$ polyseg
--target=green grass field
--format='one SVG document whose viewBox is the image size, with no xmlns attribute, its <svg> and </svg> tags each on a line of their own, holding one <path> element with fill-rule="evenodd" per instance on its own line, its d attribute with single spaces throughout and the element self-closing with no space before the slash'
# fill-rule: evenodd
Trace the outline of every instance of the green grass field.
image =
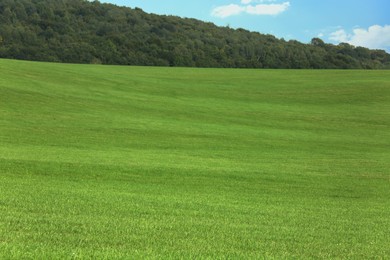
<svg viewBox="0 0 390 260">
<path fill-rule="evenodd" d="M 230 258 L 388 258 L 390 252 L 390 71 L 248 70 L 132 67 L 58 64 L 0 60 L 0 259 L 30 259 L 207 258 L 213 259 Z"/>
</svg>

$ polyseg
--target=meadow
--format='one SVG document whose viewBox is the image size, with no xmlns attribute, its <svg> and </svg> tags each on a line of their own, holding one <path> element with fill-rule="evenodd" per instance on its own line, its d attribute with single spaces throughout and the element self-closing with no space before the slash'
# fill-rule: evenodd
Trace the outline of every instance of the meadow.
<svg viewBox="0 0 390 260">
<path fill-rule="evenodd" d="M 64 259 L 205 258 L 213 259 L 232 258 L 360 258 L 388 258 L 390 254 L 390 71 L 330 70 L 274 70 L 206 69 L 86 65 L 64 64 L 17 61 L 0 59 L 0 259 Z"/>
</svg>

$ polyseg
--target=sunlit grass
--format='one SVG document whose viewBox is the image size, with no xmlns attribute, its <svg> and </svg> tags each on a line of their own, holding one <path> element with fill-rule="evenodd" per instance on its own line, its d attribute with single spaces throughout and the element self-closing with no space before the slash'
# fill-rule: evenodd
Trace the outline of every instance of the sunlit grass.
<svg viewBox="0 0 390 260">
<path fill-rule="evenodd" d="M 388 231 L 390 227 L 390 71 L 243 70 L 131 67 L 58 64 L 0 60 L 0 258 L 146 258 L 253 258 L 258 257 L 283 258 L 382 258 L 390 255 Z"/>
</svg>

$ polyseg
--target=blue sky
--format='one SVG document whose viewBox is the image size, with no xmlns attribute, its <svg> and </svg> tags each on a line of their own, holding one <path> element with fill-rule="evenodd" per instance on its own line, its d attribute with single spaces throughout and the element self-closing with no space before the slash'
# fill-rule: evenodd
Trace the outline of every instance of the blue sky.
<svg viewBox="0 0 390 260">
<path fill-rule="evenodd" d="M 99 2 L 105 2 L 123 6 L 143 8 L 144 12 L 194 18 L 215 23 L 221 26 L 229 26 L 233 28 L 244 28 L 248 30 L 268 34 L 272 34 L 279 38 L 283 38 L 287 40 L 294 39 L 306 43 L 310 42 L 311 38 L 316 37 L 322 38 L 324 41 L 332 43 L 347 42 L 353 45 L 385 50 L 390 53 L 390 0 L 197 0 L 191 1 L 169 0 L 102 0 Z"/>
</svg>

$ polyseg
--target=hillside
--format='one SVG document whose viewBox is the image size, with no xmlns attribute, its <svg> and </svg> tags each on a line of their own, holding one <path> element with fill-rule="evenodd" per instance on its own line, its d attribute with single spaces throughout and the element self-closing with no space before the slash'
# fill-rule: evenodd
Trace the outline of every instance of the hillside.
<svg viewBox="0 0 390 260">
<path fill-rule="evenodd" d="M 0 259 L 248 259 L 356 259 L 387 258 L 390 254 L 389 240 L 390 220 L 390 165 L 389 137 L 390 72 L 384 71 L 284 70 L 206 69 L 81 65 L 0 60 Z"/>
<path fill-rule="evenodd" d="M 203 67 L 260 68 L 354 68 L 373 69 L 390 68 L 390 55 L 380 50 L 370 50 L 360 47 L 356 48 L 347 44 L 334 45 L 328 44 L 317 38 L 313 39 L 309 45 L 298 42 L 280 40 L 271 35 L 265 35 L 240 29 L 236 30 L 225 27 L 220 27 L 194 19 L 187 19 L 171 16 L 161 16 L 145 13 L 139 8 L 134 9 L 81 0 L 6 0 L 0 2 L 0 57 L 6 58 L 74 63 L 92 63 L 136 65 Z"/>
</svg>

